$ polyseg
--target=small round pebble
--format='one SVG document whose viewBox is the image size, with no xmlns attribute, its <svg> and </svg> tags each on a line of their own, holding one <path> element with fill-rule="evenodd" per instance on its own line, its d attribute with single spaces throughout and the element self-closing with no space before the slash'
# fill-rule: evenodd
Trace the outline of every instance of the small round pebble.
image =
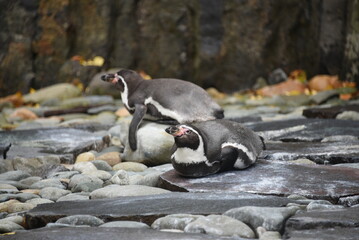
<svg viewBox="0 0 359 240">
<path fill-rule="evenodd" d="M 125 170 L 118 170 L 112 177 L 109 181 L 111 183 L 121 185 L 128 185 L 130 184 L 130 180 L 128 174 Z"/>
<path fill-rule="evenodd" d="M 14 203 L 8 206 L 8 212 L 10 213 L 14 213 L 19 212 L 26 211 L 30 210 L 36 206 L 34 205 L 29 203 L 25 203 L 17 202 L 19 203 Z"/>
<path fill-rule="evenodd" d="M 111 166 L 105 161 L 101 160 L 95 160 L 91 162 L 96 166 L 96 168 L 99 170 L 107 171 L 111 171 L 113 170 Z"/>
<path fill-rule="evenodd" d="M 121 162 L 121 158 L 120 157 L 119 152 L 109 152 L 101 154 L 95 158 L 97 159 L 95 160 L 102 160 L 106 162 L 111 166 L 115 166 L 117 164 Z"/>
<path fill-rule="evenodd" d="M 111 198 L 125 196 L 137 196 L 152 195 L 157 194 L 170 193 L 170 191 L 164 189 L 146 186 L 136 185 L 110 185 L 103 188 L 95 190 L 96 191 L 91 192 L 90 197 L 92 199 Z"/>
<path fill-rule="evenodd" d="M 89 194 L 85 192 L 80 192 L 82 193 L 72 193 L 59 198 L 57 201 L 57 202 L 66 201 L 76 201 L 89 200 Z"/>
<path fill-rule="evenodd" d="M 51 203 L 55 202 L 53 201 L 48 199 L 40 198 L 33 198 L 35 199 L 31 199 L 25 202 L 26 203 L 32 204 L 32 205 L 36 206 L 40 204 Z"/>
<path fill-rule="evenodd" d="M 24 230 L 24 228 L 18 224 L 11 221 L 4 221 L 2 222 L 1 220 L 0 225 L 0 233 L 5 233 L 14 232 L 20 230 Z"/>
<path fill-rule="evenodd" d="M 94 160 L 95 159 L 95 155 L 91 152 L 86 152 L 79 154 L 76 158 L 75 164 L 76 163 L 85 162 L 89 162 Z"/>
<path fill-rule="evenodd" d="M 133 162 L 121 162 L 123 163 L 119 163 L 114 166 L 113 165 L 113 170 L 117 171 L 120 170 L 130 171 L 137 172 L 142 172 L 147 169 L 147 166 L 141 163 Z"/>
<path fill-rule="evenodd" d="M 4 183 L 0 183 L 0 194 L 5 193 L 16 193 L 20 191 L 14 186 L 9 184 Z"/>
<path fill-rule="evenodd" d="M 97 170 L 97 169 L 93 163 L 91 162 L 81 162 L 74 164 L 73 169 L 73 171 L 77 171 L 82 173 L 84 172 L 93 171 Z"/>
<path fill-rule="evenodd" d="M 20 170 L 15 170 L 17 171 L 10 171 L 3 173 L 0 174 L 0 180 L 18 181 L 19 181 L 25 178 L 31 177 L 32 176 L 28 173 Z"/>
<path fill-rule="evenodd" d="M 35 189 L 42 189 L 46 187 L 54 187 L 62 189 L 64 189 L 66 188 L 61 182 L 59 179 L 45 179 L 31 185 L 30 188 Z"/>
<path fill-rule="evenodd" d="M 77 225 L 81 225 L 98 226 L 104 224 L 103 220 L 100 219 L 94 216 L 88 215 L 73 215 L 67 217 L 61 218 L 56 221 L 56 223 L 64 224 Z"/>
<path fill-rule="evenodd" d="M 108 222 L 99 226 L 100 227 L 109 227 L 126 228 L 150 228 L 147 224 L 139 222 L 133 221 L 111 221 L 113 222 Z"/>
<path fill-rule="evenodd" d="M 20 181 L 19 182 L 23 184 L 31 186 L 33 184 L 41 180 L 42 180 L 42 178 L 37 176 L 34 176 L 30 177 L 23 179 Z"/>
<path fill-rule="evenodd" d="M 64 196 L 70 193 L 71 193 L 71 191 L 57 188 L 53 187 L 45 187 L 47 188 L 43 188 L 40 192 L 40 196 L 45 199 L 48 199 L 52 201 L 57 201 L 59 198 Z"/>
<path fill-rule="evenodd" d="M 93 171 L 88 171 L 83 173 L 86 175 L 90 175 L 98 178 L 104 181 L 105 181 L 111 178 L 113 176 L 110 173 L 102 170 L 97 170 Z"/>
</svg>

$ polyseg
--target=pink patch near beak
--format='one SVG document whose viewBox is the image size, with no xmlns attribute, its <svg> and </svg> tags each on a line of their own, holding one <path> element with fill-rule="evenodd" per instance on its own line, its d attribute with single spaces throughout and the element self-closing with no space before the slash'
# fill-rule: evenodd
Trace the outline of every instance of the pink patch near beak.
<svg viewBox="0 0 359 240">
<path fill-rule="evenodd" d="M 180 136 L 184 135 L 187 131 L 187 129 L 185 128 L 179 128 L 179 129 L 175 134 L 175 136 Z"/>
<path fill-rule="evenodd" d="M 116 77 L 112 79 L 111 83 L 115 84 L 120 80 Z"/>
</svg>

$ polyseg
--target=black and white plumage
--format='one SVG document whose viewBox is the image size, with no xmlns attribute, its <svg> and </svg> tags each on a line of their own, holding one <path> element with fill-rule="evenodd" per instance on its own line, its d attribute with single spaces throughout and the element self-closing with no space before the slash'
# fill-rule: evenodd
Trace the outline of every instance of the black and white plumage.
<svg viewBox="0 0 359 240">
<path fill-rule="evenodd" d="M 166 78 L 149 80 L 144 80 L 137 72 L 130 70 L 122 70 L 114 74 L 108 74 L 101 76 L 102 80 L 113 83 L 121 92 L 121 97 L 124 104 L 127 109 L 133 116 L 129 130 L 129 145 L 133 151 L 137 149 L 137 143 L 136 132 L 143 118 L 147 118 L 153 120 L 174 120 L 179 123 L 186 123 L 200 121 L 204 121 L 223 118 L 224 117 L 222 108 L 214 101 L 211 98 L 204 89 L 192 83 L 183 80 Z"/>
<path fill-rule="evenodd" d="M 227 120 L 213 120 L 189 124 L 183 124 L 167 128 L 166 132 L 174 136 L 175 142 L 172 151 L 171 161 L 176 171 L 183 176 L 192 177 L 200 177 L 216 173 L 217 172 L 232 169 L 243 169 L 248 167 L 254 163 L 261 152 L 264 148 L 263 140 L 255 133 L 251 130 L 238 123 Z"/>
</svg>

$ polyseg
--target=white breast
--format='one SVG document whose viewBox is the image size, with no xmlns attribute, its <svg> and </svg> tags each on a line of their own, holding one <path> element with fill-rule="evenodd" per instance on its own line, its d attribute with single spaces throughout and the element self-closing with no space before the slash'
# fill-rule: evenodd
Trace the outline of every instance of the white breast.
<svg viewBox="0 0 359 240">
<path fill-rule="evenodd" d="M 197 149 L 195 150 L 188 148 L 177 148 L 177 150 L 173 153 L 171 157 L 176 163 L 187 164 L 195 164 L 205 162 L 207 166 L 212 166 L 213 164 L 214 163 L 210 163 L 205 155 L 204 148 L 203 140 L 200 134 L 194 129 L 186 125 L 181 125 L 191 130 L 197 134 L 199 138 L 199 145 Z"/>
<path fill-rule="evenodd" d="M 122 82 L 124 86 L 124 90 L 125 91 L 121 92 L 121 98 L 123 103 L 129 110 L 133 110 L 135 109 L 134 107 L 130 107 L 128 103 L 128 88 L 127 84 L 122 76 L 118 76 Z"/>
</svg>

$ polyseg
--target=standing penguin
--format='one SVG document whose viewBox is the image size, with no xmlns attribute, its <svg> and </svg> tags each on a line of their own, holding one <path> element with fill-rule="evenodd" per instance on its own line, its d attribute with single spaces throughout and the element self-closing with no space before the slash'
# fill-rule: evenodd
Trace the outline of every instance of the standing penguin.
<svg viewBox="0 0 359 240">
<path fill-rule="evenodd" d="M 265 147 L 262 139 L 254 132 L 238 123 L 226 120 L 213 120 L 211 121 L 199 122 L 191 124 L 184 124 L 170 127 L 165 130 L 174 137 L 175 143 L 172 150 L 173 152 L 171 159 L 173 165 L 176 171 L 183 176 L 192 177 L 200 177 L 216 173 L 217 172 L 232 169 L 243 169 L 248 167 L 254 163 L 261 152 Z"/>
<path fill-rule="evenodd" d="M 135 71 L 123 69 L 115 74 L 106 74 L 101 77 L 102 80 L 113 83 L 121 92 L 121 98 L 126 108 L 133 116 L 129 129 L 129 145 L 134 152 L 137 148 L 137 141 L 136 134 L 138 127 L 145 116 L 152 120 L 174 120 L 180 123 L 187 123 L 199 121 L 204 121 L 224 118 L 223 111 L 219 105 L 211 99 L 211 97 L 201 87 L 189 82 L 177 79 L 161 79 L 145 80 Z"/>
</svg>

